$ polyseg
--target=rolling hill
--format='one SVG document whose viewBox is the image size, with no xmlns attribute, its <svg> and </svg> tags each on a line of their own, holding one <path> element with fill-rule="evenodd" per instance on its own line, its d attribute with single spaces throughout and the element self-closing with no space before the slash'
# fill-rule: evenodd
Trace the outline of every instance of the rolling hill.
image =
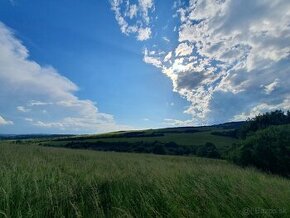
<svg viewBox="0 0 290 218">
<path fill-rule="evenodd" d="M 180 154 L 175 150 L 179 149 L 188 150 L 180 153 L 193 153 L 198 147 L 203 145 L 208 142 L 214 143 L 220 153 L 224 153 L 237 139 L 233 133 L 244 123 L 242 122 L 232 122 L 212 126 L 190 127 L 182 127 L 158 129 L 154 129 L 135 131 L 121 131 L 108 133 L 104 134 L 90 135 L 64 136 L 41 138 L 33 142 L 41 145 L 59 147 L 82 148 L 106 151 L 127 151 L 151 153 L 152 149 L 146 150 L 146 147 L 155 146 L 156 143 L 162 143 L 169 152 L 173 154 Z M 172 149 L 175 145 L 176 149 Z"/>
</svg>

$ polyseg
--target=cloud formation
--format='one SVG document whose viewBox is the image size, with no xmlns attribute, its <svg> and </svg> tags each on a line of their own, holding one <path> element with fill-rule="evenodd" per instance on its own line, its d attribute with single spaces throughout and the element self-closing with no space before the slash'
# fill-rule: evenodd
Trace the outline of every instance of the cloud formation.
<svg viewBox="0 0 290 218">
<path fill-rule="evenodd" d="M 0 117 L 0 126 L 3 125 L 13 125 L 13 122 L 11 121 L 5 120 L 1 115 Z"/>
<path fill-rule="evenodd" d="M 240 0 L 191 0 L 187 6 L 182 6 L 176 9 L 179 16 L 178 37 L 178 42 L 173 50 L 164 50 L 167 54 L 157 55 L 150 55 L 148 47 L 144 53 L 144 61 L 157 67 L 172 80 L 174 90 L 190 102 L 190 106 L 185 112 L 192 116 L 191 124 L 204 124 L 243 119 L 248 116 L 250 117 L 262 112 L 275 109 L 289 109 L 290 89 L 289 71 L 290 67 L 290 2 L 286 0 L 273 1 L 269 0 L 248 1 Z M 152 46 L 153 54 L 156 49 Z"/>
<path fill-rule="evenodd" d="M 150 39 L 152 32 L 150 26 L 149 26 L 151 19 L 150 15 L 155 9 L 153 0 L 139 0 L 138 2 L 132 3 L 128 0 L 110 0 L 111 7 L 115 14 L 115 18 L 120 26 L 121 32 L 127 35 L 134 34 L 139 41 L 144 41 Z"/>
<path fill-rule="evenodd" d="M 4 107 L 0 107 L 1 111 L 5 109 L 6 113 L 13 113 L 20 123 L 20 119 L 28 125 L 33 125 L 38 127 L 58 129 L 67 132 L 102 132 L 129 128 L 124 125 L 120 125 L 116 124 L 112 115 L 100 112 L 93 101 L 80 99 L 74 94 L 78 89 L 77 85 L 65 77 L 59 74 L 56 69 L 50 66 L 42 66 L 29 58 L 29 52 L 25 46 L 15 37 L 12 30 L 0 22 L 0 94 L 1 92 L 0 104 Z M 12 121 L 7 121 L 0 117 L 0 125 L 12 124 Z M 15 120 L 14 124 L 18 124 Z"/>
</svg>

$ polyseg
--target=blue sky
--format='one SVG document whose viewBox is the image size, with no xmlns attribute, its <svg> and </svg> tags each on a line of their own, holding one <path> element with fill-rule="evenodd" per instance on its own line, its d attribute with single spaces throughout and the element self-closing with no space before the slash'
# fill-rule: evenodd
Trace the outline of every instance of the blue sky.
<svg viewBox="0 0 290 218">
<path fill-rule="evenodd" d="M 90 133 L 129 129 L 155 128 L 169 126 L 202 125 L 237 120 L 242 120 L 268 110 L 290 108 L 289 54 L 290 50 L 290 4 L 287 0 L 273 1 L 217 1 L 213 0 L 187 1 L 173 0 L 169 1 L 145 0 L 71 1 L 1 0 L 0 8 L 0 133 Z"/>
</svg>

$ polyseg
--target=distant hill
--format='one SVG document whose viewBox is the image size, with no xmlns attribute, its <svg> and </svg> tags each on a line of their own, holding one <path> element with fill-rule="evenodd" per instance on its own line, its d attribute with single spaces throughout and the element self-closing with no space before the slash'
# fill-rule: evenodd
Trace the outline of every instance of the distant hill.
<svg viewBox="0 0 290 218">
<path fill-rule="evenodd" d="M 73 136 L 75 135 L 69 134 L 19 134 L 21 135 L 15 134 L 0 134 L 0 140 L 10 140 L 33 139 L 47 138 L 51 138 L 68 137 Z"/>
<path fill-rule="evenodd" d="M 179 155 L 195 154 L 199 148 L 207 143 L 212 143 L 219 153 L 222 154 L 231 147 L 233 143 L 237 142 L 236 133 L 237 129 L 245 122 L 229 122 L 227 123 L 209 126 L 189 127 L 174 127 L 158 129 L 123 131 L 112 132 L 103 134 L 85 135 L 38 135 L 4 136 L 4 138 L 20 140 L 21 139 L 30 140 L 37 144 L 45 146 L 60 147 L 109 151 L 136 152 L 143 153 L 172 154 L 181 154 Z"/>
</svg>

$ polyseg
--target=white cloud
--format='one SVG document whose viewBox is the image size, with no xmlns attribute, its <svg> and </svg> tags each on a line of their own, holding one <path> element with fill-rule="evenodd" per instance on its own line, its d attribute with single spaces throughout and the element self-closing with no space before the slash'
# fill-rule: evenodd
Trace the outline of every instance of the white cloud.
<svg viewBox="0 0 290 218">
<path fill-rule="evenodd" d="M 17 106 L 17 110 L 25 113 L 25 112 L 29 112 L 31 110 L 27 108 L 26 108 L 23 106 Z"/>
<path fill-rule="evenodd" d="M 170 60 L 172 56 L 172 52 L 167 52 L 169 53 L 165 56 L 164 61 L 165 62 L 169 61 Z"/>
<path fill-rule="evenodd" d="M 40 106 L 51 105 L 54 103 L 50 102 L 44 102 L 35 100 L 31 100 L 29 103 L 29 106 Z"/>
<path fill-rule="evenodd" d="M 252 118 L 260 114 L 262 114 L 269 111 L 285 109 L 283 110 L 290 110 L 290 98 L 287 98 L 283 100 L 283 102 L 273 105 L 275 104 L 262 103 L 250 109 L 250 111 L 244 112 L 240 114 L 234 116 L 233 121 L 245 120 L 249 118 Z"/>
<path fill-rule="evenodd" d="M 149 10 L 153 8 L 154 11 L 153 4 L 153 0 L 139 0 L 139 5 L 142 12 L 142 16 L 146 23 L 147 24 L 149 23 L 150 19 L 149 15 L 148 17 Z"/>
<path fill-rule="evenodd" d="M 129 10 L 129 15 L 130 19 L 131 19 L 137 15 L 137 13 L 138 9 L 136 4 L 132 4 L 134 5 L 130 5 Z"/>
<path fill-rule="evenodd" d="M 175 52 L 176 56 L 186 56 L 191 54 L 193 50 L 193 47 L 187 43 L 180 43 L 176 49 Z"/>
<path fill-rule="evenodd" d="M 154 10 L 154 4 L 153 0 L 139 0 L 137 4 L 130 4 L 129 0 L 110 0 L 111 5 L 111 9 L 115 12 L 115 18 L 120 26 L 121 32 L 127 35 L 135 34 L 137 40 L 142 41 L 150 39 L 152 31 L 149 25 L 150 23 L 150 15 Z"/>
<path fill-rule="evenodd" d="M 1 115 L 0 117 L 0 126 L 3 125 L 13 125 L 14 124 L 13 121 L 5 120 Z"/>
<path fill-rule="evenodd" d="M 156 58 L 152 56 L 150 56 L 150 53 L 147 49 L 145 49 L 144 54 L 144 59 L 143 59 L 145 63 L 151 64 L 155 66 L 156 67 L 162 67 L 162 62 L 158 59 L 160 58 Z M 151 53 L 151 54 L 155 54 L 155 52 Z"/>
<path fill-rule="evenodd" d="M 279 86 L 279 79 L 275 79 L 272 83 L 269 84 L 264 86 L 265 93 L 269 95 L 270 94 Z"/>
<path fill-rule="evenodd" d="M 147 27 L 145 28 L 139 28 L 137 38 L 137 40 L 142 41 L 149 39 L 151 36 L 151 29 Z"/>
<path fill-rule="evenodd" d="M 178 127 L 183 126 L 193 126 L 194 124 L 192 120 L 180 120 L 176 119 L 166 118 L 165 120 L 164 118 L 163 124 L 166 126 Z"/>
<path fill-rule="evenodd" d="M 190 0 L 186 6 L 182 1 L 175 1 L 172 9 L 176 10 L 172 17 L 175 18 L 179 15 L 179 20 L 173 30 L 178 32 L 177 45 L 168 50 L 160 51 L 155 41 L 151 49 L 145 49 L 143 61 L 158 68 L 172 80 L 173 90 L 179 94 L 192 104 L 184 111 L 192 116 L 191 122 L 198 124 L 205 124 L 213 122 L 222 122 L 247 116 L 265 110 L 270 110 L 274 108 L 285 109 L 289 108 L 290 82 L 289 78 L 290 56 L 290 2 L 286 0 L 278 0 L 274 1 L 268 0 L 247 1 L 241 0 Z M 129 33 L 139 34 L 139 28 L 149 27 L 148 23 L 152 20 L 149 14 L 156 10 L 152 1 L 139 1 L 137 17 L 138 22 L 119 24 Z M 121 9 L 122 0 L 120 0 L 116 11 L 116 18 Z M 162 33 L 156 33 L 156 37 L 162 35 L 161 40 L 169 39 Z M 175 124 L 189 121 L 180 121 L 176 120 Z M 129 6 L 125 11 L 130 9 L 129 1 L 125 1 Z M 119 14 L 122 21 L 122 13 Z M 146 47 L 150 48 L 147 43 Z"/>
<path fill-rule="evenodd" d="M 169 37 L 164 37 L 166 36 L 162 37 L 162 39 L 168 43 L 171 41 L 167 38 Z"/>
<path fill-rule="evenodd" d="M 153 7 L 153 0 L 139 0 L 139 4 L 142 10 L 146 12 L 151 8 Z"/>
<path fill-rule="evenodd" d="M 32 122 L 34 120 L 31 118 L 24 118 L 25 122 L 26 121 Z"/>
<path fill-rule="evenodd" d="M 67 78 L 59 74 L 56 69 L 50 66 L 41 66 L 37 63 L 29 58 L 29 53 L 27 49 L 1 21 L 0 23 L 0 91 L 1 94 L 0 105 L 5 105 L 5 110 L 9 111 L 9 108 L 16 108 L 22 112 L 27 112 L 33 108 L 33 116 L 27 122 L 36 126 L 46 128 L 60 129 L 69 132 L 100 132 L 128 128 L 127 126 L 116 124 L 112 115 L 100 112 L 93 101 L 80 99 L 74 94 L 79 88 Z M 12 121 L 5 121 L 1 116 L 1 123 L 12 124 Z M 50 114 L 43 113 L 44 110 Z"/>
<path fill-rule="evenodd" d="M 191 114 L 195 124 L 205 124 L 209 122 L 224 122 L 242 114 L 251 114 L 251 110 L 253 110 L 261 105 L 271 105 L 266 109 L 272 109 L 276 105 L 285 110 L 289 107 L 289 102 L 284 99 L 289 99 L 290 87 L 289 73 L 290 63 L 290 1 L 286 0 L 270 1 L 272 0 L 256 1 L 232 0 L 219 1 L 213 0 L 191 0 L 188 5 L 177 9 L 181 23 L 178 29 L 178 44 L 174 49 L 165 51 L 167 55 L 144 55 L 144 61 L 157 67 L 172 80 L 174 90 L 192 104 L 185 112 Z M 176 56 L 172 57 L 174 52 Z"/>
</svg>

